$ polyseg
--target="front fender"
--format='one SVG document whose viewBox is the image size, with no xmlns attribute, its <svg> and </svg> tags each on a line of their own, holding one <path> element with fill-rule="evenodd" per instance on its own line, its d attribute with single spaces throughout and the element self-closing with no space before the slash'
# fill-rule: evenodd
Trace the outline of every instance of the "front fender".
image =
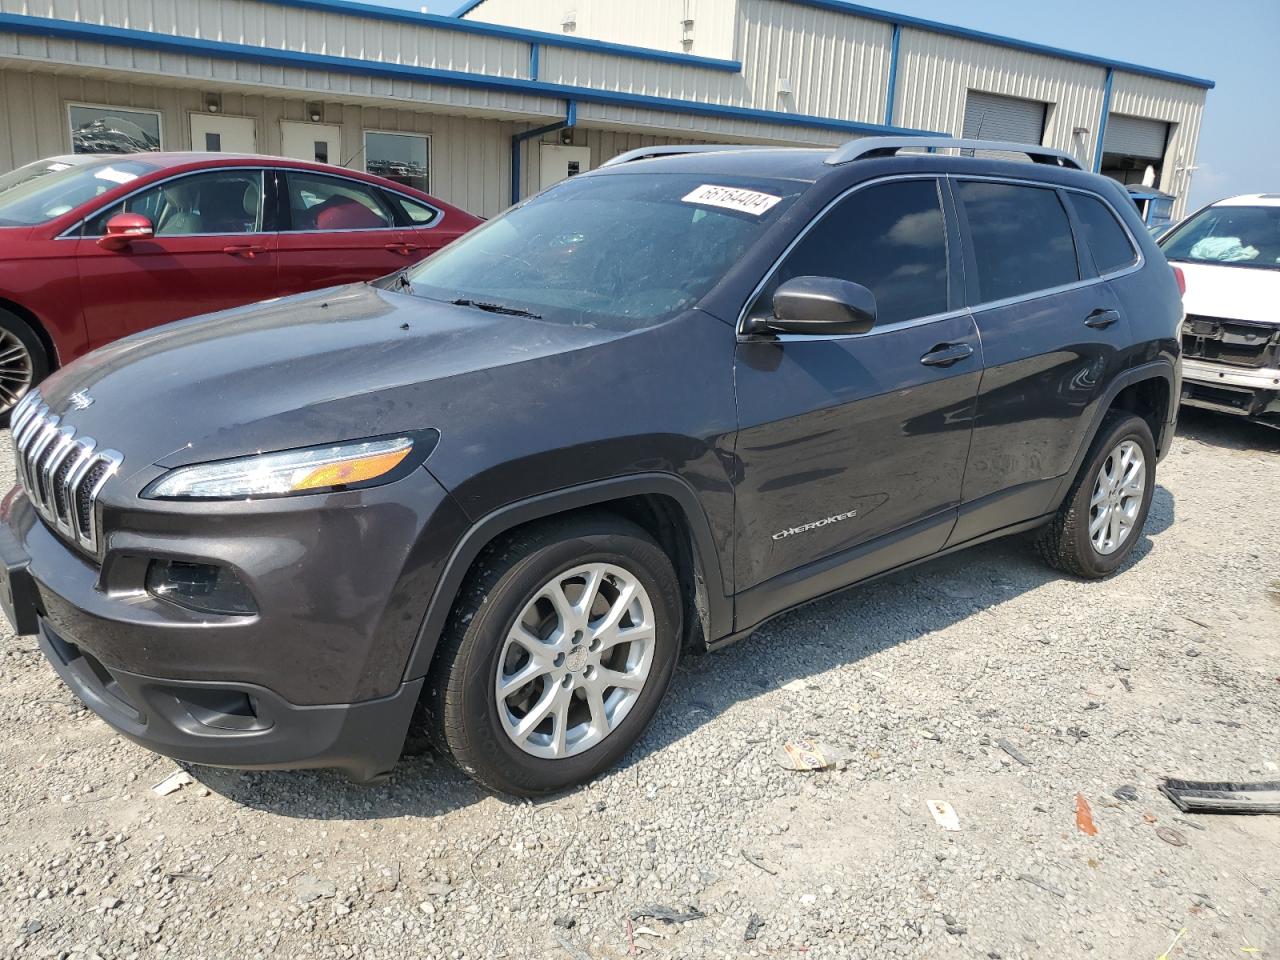
<svg viewBox="0 0 1280 960">
<path fill-rule="evenodd" d="M 724 591 L 719 558 L 708 520 L 695 491 L 681 478 L 667 473 L 646 473 L 591 482 L 508 504 L 479 519 L 457 542 L 434 589 L 403 678 L 407 681 L 419 679 L 427 674 L 453 603 L 469 569 L 485 546 L 502 534 L 524 524 L 585 507 L 600 506 L 626 498 L 645 495 L 668 496 L 677 503 L 688 526 L 696 559 L 702 571 L 706 595 L 708 642 L 732 632 L 732 600 Z"/>
</svg>

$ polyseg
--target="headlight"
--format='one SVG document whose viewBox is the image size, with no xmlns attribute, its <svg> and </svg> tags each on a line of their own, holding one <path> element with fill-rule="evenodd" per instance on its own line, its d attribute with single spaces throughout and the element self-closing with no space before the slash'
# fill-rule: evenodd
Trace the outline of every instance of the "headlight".
<svg viewBox="0 0 1280 960">
<path fill-rule="evenodd" d="M 404 436 L 251 456 L 217 462 L 177 468 L 156 480 L 142 494 L 147 499 L 208 499 L 227 500 L 286 496 L 344 489 L 389 481 L 403 475 L 405 467 L 425 459 L 425 453 L 408 461 L 418 439 Z"/>
</svg>

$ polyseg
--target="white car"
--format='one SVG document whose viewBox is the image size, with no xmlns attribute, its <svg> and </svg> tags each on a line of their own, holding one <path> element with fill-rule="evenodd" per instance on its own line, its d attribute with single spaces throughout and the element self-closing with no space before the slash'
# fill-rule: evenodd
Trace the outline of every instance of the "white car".
<svg viewBox="0 0 1280 960">
<path fill-rule="evenodd" d="M 1223 200 L 1201 209 L 1164 235 L 1158 242 L 1169 261 L 1181 269 L 1185 280 L 1184 304 L 1187 316 L 1183 328 L 1183 404 L 1280 423 L 1280 193 L 1246 195 Z"/>
</svg>

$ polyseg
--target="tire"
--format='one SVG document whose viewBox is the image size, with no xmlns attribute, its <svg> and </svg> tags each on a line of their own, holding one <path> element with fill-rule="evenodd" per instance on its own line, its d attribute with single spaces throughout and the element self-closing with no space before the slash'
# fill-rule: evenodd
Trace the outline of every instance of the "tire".
<svg viewBox="0 0 1280 960">
<path fill-rule="evenodd" d="M 0 427 L 7 426 L 12 409 L 26 392 L 40 383 L 49 374 L 49 363 L 47 353 L 39 337 L 26 321 L 10 311 L 0 308 Z"/>
<path fill-rule="evenodd" d="M 670 559 L 644 529 L 611 514 L 593 514 L 536 524 L 498 542 L 481 555 L 456 600 L 423 695 L 421 717 L 428 737 L 470 776 L 494 791 L 528 797 L 557 792 L 591 779 L 618 762 L 651 721 L 671 681 L 680 648 L 682 613 L 679 585 Z M 593 577 L 596 583 L 593 603 L 583 615 L 580 609 Z M 499 682 L 517 683 L 524 676 L 532 677 L 500 699 Z M 605 610 L 618 614 L 616 634 L 608 628 Z M 525 723 L 524 739 L 519 741 L 521 720 Z M 614 677 L 628 686 L 607 684 Z M 615 635 L 635 638 L 609 642 Z M 600 694 L 589 701 L 589 688 Z"/>
<path fill-rule="evenodd" d="M 1037 541 L 1038 553 L 1051 566 L 1082 578 L 1097 579 L 1111 575 L 1124 564 L 1139 540 L 1149 512 L 1155 484 L 1156 454 L 1154 441 L 1149 426 L 1143 419 L 1123 411 L 1113 411 L 1106 416 L 1078 474 L 1053 520 L 1042 532 Z M 1135 465 L 1134 450 L 1141 453 L 1142 476 L 1112 489 L 1108 478 L 1117 476 L 1122 482 Z M 1117 517 L 1119 528 L 1112 527 L 1109 517 Z M 1105 497 L 1095 508 L 1093 501 L 1099 494 Z M 1099 517 L 1109 509 L 1110 513 L 1099 522 Z"/>
</svg>

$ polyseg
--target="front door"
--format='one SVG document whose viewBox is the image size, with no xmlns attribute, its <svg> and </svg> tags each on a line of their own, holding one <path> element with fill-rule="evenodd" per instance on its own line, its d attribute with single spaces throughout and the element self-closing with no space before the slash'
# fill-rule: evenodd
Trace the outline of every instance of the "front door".
<svg viewBox="0 0 1280 960">
<path fill-rule="evenodd" d="M 292 159 L 335 165 L 343 165 L 343 159 L 341 155 L 341 129 L 338 125 L 292 121 L 282 121 L 282 156 Z"/>
<path fill-rule="evenodd" d="M 1126 361 L 1121 352 L 1130 341 L 1120 304 L 1107 283 L 1089 275 L 1097 273 L 1086 249 L 1078 251 L 1066 206 L 1070 195 L 1047 187 L 989 181 L 958 181 L 954 185 L 956 201 L 968 228 L 970 303 L 982 339 L 986 369 L 978 399 L 972 452 L 962 494 L 966 506 L 954 537 L 956 543 L 996 527 L 1031 519 L 1047 511 L 1060 479 L 1071 469 L 1100 396 Z"/>
<path fill-rule="evenodd" d="M 263 174 L 261 169 L 227 168 L 176 177 L 145 189 L 89 219 L 77 247 L 78 272 L 89 346 L 96 347 L 131 333 L 174 320 L 264 300 L 276 295 L 277 270 L 276 235 L 264 219 Z M 122 250 L 106 250 L 98 244 L 109 218 L 120 212 L 140 213 L 152 221 L 154 238 L 134 241 Z"/>
<path fill-rule="evenodd" d="M 254 154 L 258 152 L 256 130 L 256 123 L 252 118 L 200 113 L 192 113 L 190 117 L 191 133 L 191 146 L 194 151 Z"/>
<path fill-rule="evenodd" d="M 539 163 L 540 171 L 540 188 L 545 189 L 557 183 L 590 170 L 591 151 L 589 147 L 569 146 L 545 143 L 540 145 Z"/>
<path fill-rule="evenodd" d="M 868 334 L 839 336 L 784 335 L 743 341 L 738 346 L 736 382 L 739 413 L 736 574 L 741 628 L 782 607 L 805 600 L 839 584 L 935 552 L 946 541 L 959 503 L 982 364 L 981 345 L 971 316 L 959 308 L 958 266 L 948 262 L 948 229 L 939 181 L 927 178 L 890 181 L 856 190 L 834 207 L 793 249 L 750 310 L 753 314 L 769 310 L 774 287 L 795 276 L 835 277 L 863 284 L 877 296 L 878 322 Z M 833 570 L 831 587 L 820 577 L 788 575 L 815 563 Z"/>
</svg>

